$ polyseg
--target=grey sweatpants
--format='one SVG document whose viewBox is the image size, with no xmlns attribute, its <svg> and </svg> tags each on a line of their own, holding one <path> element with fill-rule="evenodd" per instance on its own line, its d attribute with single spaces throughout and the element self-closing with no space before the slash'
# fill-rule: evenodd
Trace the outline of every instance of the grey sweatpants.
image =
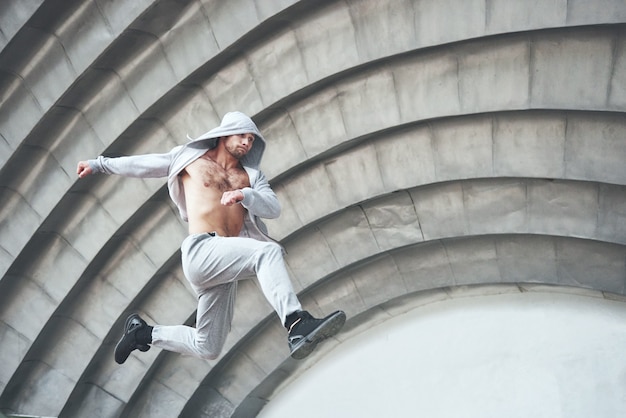
<svg viewBox="0 0 626 418">
<path fill-rule="evenodd" d="M 181 248 L 183 272 L 198 296 L 196 327 L 155 325 L 152 333 L 153 345 L 160 348 L 205 359 L 215 359 L 220 354 L 231 327 L 234 309 L 237 281 L 256 275 L 263 293 L 284 324 L 287 315 L 302 308 L 293 288 L 285 266 L 281 247 L 273 242 L 265 242 L 250 238 L 213 236 L 208 233 L 189 235 L 183 242 Z"/>
</svg>

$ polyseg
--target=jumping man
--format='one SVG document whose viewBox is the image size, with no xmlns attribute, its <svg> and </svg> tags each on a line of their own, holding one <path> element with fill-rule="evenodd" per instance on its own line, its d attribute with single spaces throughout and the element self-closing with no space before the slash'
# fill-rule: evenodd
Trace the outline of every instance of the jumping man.
<svg viewBox="0 0 626 418">
<path fill-rule="evenodd" d="M 109 158 L 103 156 L 78 163 L 77 174 L 81 179 L 95 172 L 142 178 L 167 177 L 170 196 L 177 206 L 183 220 L 187 221 L 189 234 L 181 245 L 182 266 L 185 275 L 198 297 L 195 327 L 158 325 L 150 326 L 137 314 L 131 314 L 126 320 L 122 336 L 115 349 L 115 362 L 123 364 L 133 350 L 147 351 L 151 345 L 164 349 L 205 359 L 215 359 L 222 351 L 233 317 L 237 281 L 256 275 L 263 293 L 288 331 L 288 342 L 292 358 L 301 359 L 309 355 L 320 341 L 336 334 L 347 320 L 344 312 L 337 311 L 322 319 L 317 319 L 304 311 L 294 291 L 284 263 L 282 247 L 268 236 L 266 227 L 259 218 L 277 218 L 280 213 L 280 204 L 259 166 L 265 147 L 265 140 L 252 120 L 241 112 L 230 112 L 225 115 L 218 127 L 183 145 L 175 147 L 168 153 Z"/>
</svg>

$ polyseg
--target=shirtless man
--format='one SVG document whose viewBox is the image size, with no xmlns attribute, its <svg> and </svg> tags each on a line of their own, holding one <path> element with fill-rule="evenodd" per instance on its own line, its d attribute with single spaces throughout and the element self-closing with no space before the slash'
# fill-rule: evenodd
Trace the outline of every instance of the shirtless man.
<svg viewBox="0 0 626 418">
<path fill-rule="evenodd" d="M 230 112 L 225 115 L 220 126 L 191 141 L 164 154 L 151 154 L 113 158 L 100 157 L 78 163 L 77 172 L 80 179 L 94 173 L 116 174 L 129 177 L 167 177 L 169 194 L 178 207 L 182 219 L 188 222 L 189 234 L 181 245 L 182 266 L 185 276 L 198 296 L 195 327 L 158 325 L 150 326 L 135 312 L 126 319 L 122 336 L 115 349 L 115 361 L 122 365 L 133 350 L 147 351 L 151 345 L 164 349 L 205 359 L 216 359 L 221 352 L 231 325 L 234 308 L 237 281 L 256 275 L 263 293 L 288 331 L 288 342 L 292 358 L 301 359 L 310 354 L 319 342 L 337 333 L 345 323 L 345 312 L 337 311 L 319 320 L 303 310 L 293 288 L 284 263 L 282 247 L 268 236 L 266 228 L 260 218 L 277 218 L 280 213 L 280 204 L 264 175 L 258 168 L 265 148 L 265 140 L 252 120 L 241 112 Z"/>
</svg>

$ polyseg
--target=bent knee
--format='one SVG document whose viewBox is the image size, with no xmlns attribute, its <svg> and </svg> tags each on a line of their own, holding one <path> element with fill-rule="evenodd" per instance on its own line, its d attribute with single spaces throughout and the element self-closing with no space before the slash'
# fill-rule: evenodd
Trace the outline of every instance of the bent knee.
<svg viewBox="0 0 626 418">
<path fill-rule="evenodd" d="M 264 250 L 265 253 L 270 254 L 277 256 L 282 256 L 283 250 L 281 246 L 277 243 L 273 242 L 266 242 Z"/>
<path fill-rule="evenodd" d="M 199 357 L 205 360 L 214 360 L 218 358 L 222 350 L 222 346 L 217 346 L 209 340 L 196 340 L 195 345 L 196 351 Z"/>
</svg>

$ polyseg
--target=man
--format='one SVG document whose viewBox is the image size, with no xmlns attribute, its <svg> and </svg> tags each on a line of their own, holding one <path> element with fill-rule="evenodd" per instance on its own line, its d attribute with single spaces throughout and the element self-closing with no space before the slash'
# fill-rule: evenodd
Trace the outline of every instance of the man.
<svg viewBox="0 0 626 418">
<path fill-rule="evenodd" d="M 237 281 L 256 274 L 262 291 L 288 331 L 288 342 L 292 358 L 301 359 L 310 354 L 319 342 L 337 333 L 345 323 L 345 312 L 338 311 L 322 319 L 316 319 L 303 310 L 293 288 L 284 263 L 282 247 L 270 238 L 264 225 L 258 217 L 275 218 L 280 215 L 280 204 L 264 175 L 258 168 L 265 148 L 265 140 L 252 120 L 241 112 L 231 112 L 226 114 L 218 127 L 184 145 L 176 147 L 167 153 L 112 158 L 102 157 L 78 163 L 77 174 L 81 179 L 93 173 L 116 174 L 129 177 L 168 177 L 169 194 L 178 207 L 181 217 L 188 222 L 189 235 L 181 245 L 182 265 L 185 276 L 198 296 L 196 327 L 149 325 L 137 314 L 130 315 L 125 322 L 123 335 L 115 349 L 115 362 L 123 364 L 133 350 L 147 351 L 151 345 L 204 359 L 216 359 L 221 352 L 232 322 Z"/>
</svg>

